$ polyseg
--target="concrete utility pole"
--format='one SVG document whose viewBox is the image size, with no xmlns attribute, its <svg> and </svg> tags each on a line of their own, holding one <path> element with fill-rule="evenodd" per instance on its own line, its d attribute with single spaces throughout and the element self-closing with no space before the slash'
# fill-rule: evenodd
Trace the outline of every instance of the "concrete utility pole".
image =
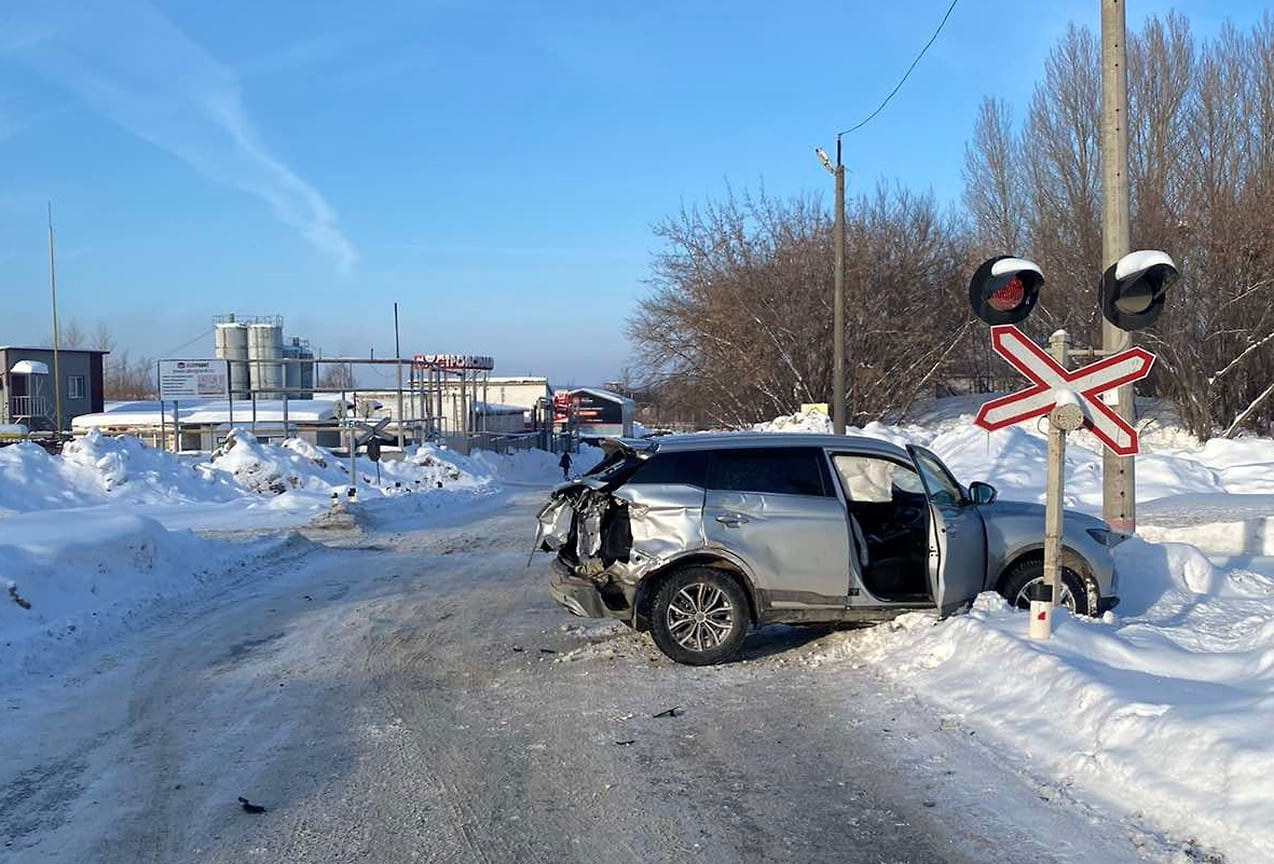
<svg viewBox="0 0 1274 864">
<path fill-rule="evenodd" d="M 844 200 L 844 167 L 842 161 L 841 135 L 837 134 L 835 166 L 820 147 L 816 152 L 825 169 L 835 177 L 835 210 L 833 232 L 834 253 L 833 346 L 833 375 L 832 416 L 834 432 L 839 435 L 844 434 L 846 425 L 844 346 L 845 315 L 844 310 L 844 257 L 845 235 Z"/>
<path fill-rule="evenodd" d="M 845 189 L 841 142 L 839 134 L 836 143 L 834 236 L 835 250 L 834 301 L 833 310 L 834 319 L 833 408 L 833 425 L 835 434 L 844 435 L 846 425 L 845 348 L 844 269 L 845 226 L 844 201 Z"/>
<path fill-rule="evenodd" d="M 1130 252 L 1127 105 L 1126 30 L 1124 0 L 1101 0 L 1102 117 L 1101 134 L 1103 212 L 1103 270 Z M 1106 448 L 1103 454 L 1103 517 L 1114 530 L 1125 533 L 1135 532 L 1135 457 L 1119 457 Z M 1108 355 L 1131 347 L 1131 334 L 1103 319 L 1102 326 L 1102 350 Z M 1118 387 L 1114 409 L 1119 417 L 1135 425 L 1134 389 L 1132 383 Z"/>
</svg>

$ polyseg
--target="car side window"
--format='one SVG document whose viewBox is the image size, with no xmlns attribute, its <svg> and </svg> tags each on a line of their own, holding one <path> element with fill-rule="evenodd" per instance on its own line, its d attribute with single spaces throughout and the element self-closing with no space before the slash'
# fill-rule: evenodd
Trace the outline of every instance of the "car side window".
<svg viewBox="0 0 1274 864">
<path fill-rule="evenodd" d="M 960 505 L 964 499 L 963 492 L 946 467 L 932 454 L 922 449 L 912 448 L 918 470 L 922 475 L 931 501 L 937 506 L 954 507 Z"/>
<path fill-rule="evenodd" d="M 887 459 L 847 454 L 835 454 L 833 461 L 847 498 L 854 502 L 877 503 L 890 503 L 900 496 L 898 492 L 923 495 L 924 491 L 919 478 L 913 470 Z"/>
<path fill-rule="evenodd" d="M 628 482 L 632 484 L 683 484 L 702 488 L 706 486 L 708 462 L 707 452 L 701 451 L 682 451 L 678 452 L 657 453 L 642 464 Z"/>
<path fill-rule="evenodd" d="M 806 495 L 823 497 L 833 494 L 829 484 L 825 482 L 825 458 L 821 450 L 810 448 L 788 447 L 736 449 L 714 451 L 710 463 L 709 486 L 717 490 Z"/>
</svg>

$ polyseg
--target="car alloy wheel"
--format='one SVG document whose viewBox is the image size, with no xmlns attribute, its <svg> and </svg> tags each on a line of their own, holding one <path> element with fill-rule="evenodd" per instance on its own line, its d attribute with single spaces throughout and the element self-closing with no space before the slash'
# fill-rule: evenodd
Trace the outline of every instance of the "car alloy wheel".
<svg viewBox="0 0 1274 864">
<path fill-rule="evenodd" d="M 1045 584 L 1042 560 L 1035 559 L 1021 562 L 1014 566 L 1003 582 L 1001 593 L 1016 609 L 1029 609 L 1030 597 L 1039 585 Z M 1082 577 L 1071 568 L 1063 566 L 1060 573 L 1061 588 L 1058 603 L 1073 614 L 1090 615 L 1096 603 L 1096 589 L 1088 590 Z"/>
<path fill-rule="evenodd" d="M 676 662 L 692 665 L 709 665 L 722 662 L 735 654 L 745 638 L 748 625 L 748 609 L 746 596 L 736 580 L 722 571 L 706 567 L 690 567 L 671 574 L 658 585 L 652 603 L 651 627 L 654 640 L 661 651 Z"/>
<path fill-rule="evenodd" d="M 1029 608 L 1031 599 L 1040 586 L 1045 584 L 1045 578 L 1041 576 L 1031 580 L 1020 588 L 1016 595 L 1011 601 L 1016 608 L 1023 609 Z M 1071 613 L 1075 612 L 1075 597 L 1064 579 L 1062 581 L 1060 595 L 1055 605 L 1065 606 Z"/>
<path fill-rule="evenodd" d="M 668 605 L 666 611 L 666 625 L 673 638 L 684 648 L 701 652 L 719 646 L 732 630 L 736 613 L 728 596 L 718 586 L 697 582 L 679 590 Z"/>
</svg>

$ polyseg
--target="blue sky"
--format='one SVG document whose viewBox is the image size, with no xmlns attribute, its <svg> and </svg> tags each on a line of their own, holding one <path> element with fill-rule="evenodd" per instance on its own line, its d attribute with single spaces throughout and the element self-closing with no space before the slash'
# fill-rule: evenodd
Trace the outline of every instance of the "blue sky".
<svg viewBox="0 0 1274 864">
<path fill-rule="evenodd" d="M 681 207 L 724 196 L 727 185 L 782 195 L 831 187 L 812 150 L 874 109 L 931 34 L 949 0 L 897 0 L 891 3 L 662 2 L 328 2 L 3 0 L 0 20 L 0 345 L 46 341 L 50 335 L 45 206 L 52 200 L 58 243 L 59 313 L 91 332 L 101 322 L 132 355 L 207 356 L 212 319 L 224 312 L 284 316 L 286 334 L 307 338 L 326 355 L 393 356 L 393 302 L 399 303 L 403 351 L 491 354 L 500 374 L 546 373 L 554 383 L 583 385 L 614 377 L 631 359 L 622 333 L 658 245 L 649 227 Z M 1047 54 L 1071 20 L 1097 28 L 1098 0 L 1044 2 L 1025 15 L 1020 0 L 960 0 L 942 36 L 885 112 L 844 142 L 851 194 L 886 178 L 958 202 L 964 146 L 983 95 L 1002 96 L 1022 110 Z M 1245 28 L 1263 11 L 1259 5 L 1186 0 L 1173 4 L 1132 0 L 1128 26 L 1175 5 L 1206 38 L 1227 14 Z"/>
</svg>

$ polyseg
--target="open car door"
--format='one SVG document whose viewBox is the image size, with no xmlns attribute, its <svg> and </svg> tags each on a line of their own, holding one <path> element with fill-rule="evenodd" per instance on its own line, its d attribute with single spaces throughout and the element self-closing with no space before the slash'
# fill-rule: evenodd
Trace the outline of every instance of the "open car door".
<svg viewBox="0 0 1274 864">
<path fill-rule="evenodd" d="M 935 603 L 941 615 L 948 615 L 983 591 L 986 569 L 986 548 L 985 527 L 980 514 L 946 467 L 936 455 L 921 447 L 909 445 L 907 449 L 913 460 L 925 488 L 930 510 L 929 551 L 929 581 Z"/>
</svg>

